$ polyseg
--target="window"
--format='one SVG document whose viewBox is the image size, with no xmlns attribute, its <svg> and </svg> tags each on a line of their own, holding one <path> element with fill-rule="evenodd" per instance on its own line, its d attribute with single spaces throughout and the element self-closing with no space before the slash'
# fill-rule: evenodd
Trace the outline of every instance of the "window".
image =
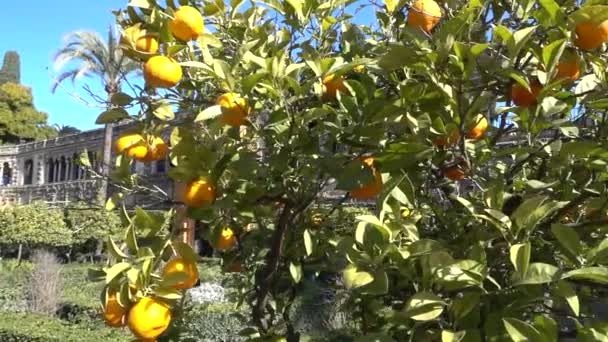
<svg viewBox="0 0 608 342">
<path fill-rule="evenodd" d="M 29 159 L 25 161 L 24 166 L 24 185 L 31 185 L 33 182 L 33 159 Z"/>
</svg>

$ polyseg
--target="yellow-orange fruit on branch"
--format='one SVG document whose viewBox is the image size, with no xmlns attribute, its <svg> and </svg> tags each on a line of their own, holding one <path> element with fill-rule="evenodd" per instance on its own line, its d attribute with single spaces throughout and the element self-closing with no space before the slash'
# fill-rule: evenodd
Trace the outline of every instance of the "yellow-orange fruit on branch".
<svg viewBox="0 0 608 342">
<path fill-rule="evenodd" d="M 183 6 L 175 11 L 173 19 L 169 23 L 170 30 L 173 36 L 183 41 L 195 40 L 202 35 L 204 28 L 204 21 L 202 15 L 196 8 L 189 6 Z"/>
<path fill-rule="evenodd" d="M 445 168 L 442 170 L 444 175 L 449 179 L 454 181 L 458 181 L 464 179 L 465 177 L 465 173 L 463 169 L 461 169 L 458 165 L 454 165 Z"/>
<path fill-rule="evenodd" d="M 530 83 L 530 90 L 526 89 L 525 87 L 518 83 L 513 83 L 511 90 L 511 96 L 514 104 L 521 107 L 529 107 L 537 104 L 537 98 L 542 90 L 542 85 L 536 80 Z"/>
<path fill-rule="evenodd" d="M 145 157 L 142 161 L 156 161 L 165 159 L 167 157 L 169 150 L 167 145 L 163 139 L 159 137 L 149 137 L 147 145 L 147 153 Z"/>
<path fill-rule="evenodd" d="M 128 326 L 132 333 L 140 339 L 145 340 L 154 340 L 164 332 L 170 324 L 171 318 L 171 313 L 169 305 L 159 299 L 148 297 L 144 297 L 137 302 L 130 310 L 128 316 Z"/>
<path fill-rule="evenodd" d="M 119 154 L 124 153 L 128 156 L 137 160 L 141 160 L 145 158 L 148 152 L 148 148 L 142 135 L 138 134 L 124 134 L 117 139 L 115 143 L 115 151 Z"/>
<path fill-rule="evenodd" d="M 455 145 L 460 139 L 460 134 L 458 130 L 459 129 L 454 129 L 448 134 L 444 135 L 437 138 L 433 141 L 436 146 L 441 147 L 445 147 Z"/>
<path fill-rule="evenodd" d="M 228 227 L 226 227 L 222 229 L 222 230 L 214 245 L 215 248 L 221 250 L 226 250 L 232 248 L 236 243 L 236 239 L 234 233 L 232 229 Z"/>
<path fill-rule="evenodd" d="M 159 49 L 159 43 L 157 38 L 153 35 L 147 33 L 147 31 L 142 29 L 138 26 L 131 26 L 125 30 L 121 36 L 120 43 L 127 46 L 131 47 L 138 52 L 152 54 L 157 53 Z M 133 57 L 137 56 L 129 49 L 124 49 L 124 51 L 128 56 Z"/>
<path fill-rule="evenodd" d="M 362 160 L 365 166 L 371 170 L 374 180 L 367 184 L 359 188 L 351 190 L 350 193 L 351 197 L 357 199 L 371 199 L 377 196 L 381 191 L 383 186 L 383 182 L 381 174 L 376 169 L 374 166 L 374 157 L 362 157 L 357 159 Z"/>
<path fill-rule="evenodd" d="M 323 83 L 324 88 L 323 93 L 323 100 L 331 100 L 335 99 L 338 91 L 348 96 L 350 93 L 346 86 L 345 86 L 343 77 L 338 75 L 333 74 L 329 74 L 324 77 L 322 84 Z"/>
<path fill-rule="evenodd" d="M 186 277 L 186 279 L 178 282 L 173 286 L 179 289 L 188 289 L 193 287 L 197 282 L 199 278 L 198 270 L 195 262 L 188 261 L 180 257 L 178 257 L 169 261 L 165 266 L 163 270 L 163 277 L 168 277 L 174 274 L 181 273 Z"/>
<path fill-rule="evenodd" d="M 479 139 L 484 136 L 487 130 L 488 126 L 488 120 L 481 114 L 477 116 L 473 122 L 473 127 L 467 132 L 466 137 L 470 139 Z"/>
<path fill-rule="evenodd" d="M 251 108 L 247 100 L 236 93 L 227 93 L 222 95 L 216 100 L 216 104 L 222 106 L 222 113 L 219 118 L 220 122 L 233 127 L 237 127 L 243 125 L 245 122 L 247 117 L 251 111 Z"/>
<path fill-rule="evenodd" d="M 104 310 L 103 315 L 105 321 L 108 326 L 115 327 L 123 327 L 126 323 L 126 315 L 127 309 L 119 304 L 115 292 L 111 292 L 108 297 L 107 301 L 104 306 Z"/>
<path fill-rule="evenodd" d="M 407 22 L 408 26 L 422 30 L 428 33 L 430 33 L 435 26 L 440 22 L 442 15 L 441 9 L 435 0 L 416 0 L 409 10 Z"/>
<path fill-rule="evenodd" d="M 557 69 L 556 80 L 564 80 L 572 82 L 577 80 L 580 76 L 581 72 L 580 66 L 578 60 L 574 59 L 569 61 L 562 61 L 557 64 Z"/>
<path fill-rule="evenodd" d="M 204 177 L 200 177 L 195 180 L 188 183 L 183 194 L 179 194 L 183 203 L 190 207 L 200 208 L 201 207 L 212 204 L 215 200 L 216 194 L 215 190 L 215 186 L 208 178 Z"/>
<path fill-rule="evenodd" d="M 170 88 L 175 86 L 181 79 L 183 75 L 182 69 L 176 60 L 165 56 L 153 56 L 144 64 L 144 78 L 147 85 L 156 88 Z"/>
<path fill-rule="evenodd" d="M 608 40 L 608 20 L 599 23 L 595 23 L 591 21 L 583 22 L 577 24 L 575 28 L 576 36 L 574 43 L 575 45 L 584 50 L 590 50 L 595 49 L 599 47 Z"/>
</svg>

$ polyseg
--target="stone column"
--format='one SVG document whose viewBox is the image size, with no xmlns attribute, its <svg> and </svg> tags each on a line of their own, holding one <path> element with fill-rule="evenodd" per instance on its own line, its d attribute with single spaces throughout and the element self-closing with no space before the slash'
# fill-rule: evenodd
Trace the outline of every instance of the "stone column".
<svg viewBox="0 0 608 342">
<path fill-rule="evenodd" d="M 19 171 L 17 167 L 17 162 L 15 161 L 14 160 L 11 164 L 11 184 L 14 185 L 18 185 L 18 181 L 17 183 Z"/>
<path fill-rule="evenodd" d="M 66 160 L 67 165 L 66 166 L 66 181 L 70 181 L 71 180 L 72 166 L 72 158 L 68 157 Z"/>
</svg>

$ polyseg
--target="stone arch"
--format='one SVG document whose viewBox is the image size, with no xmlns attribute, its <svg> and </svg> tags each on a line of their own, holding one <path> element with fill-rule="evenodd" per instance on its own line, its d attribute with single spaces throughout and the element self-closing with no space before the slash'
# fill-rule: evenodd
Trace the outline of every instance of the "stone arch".
<svg viewBox="0 0 608 342">
<path fill-rule="evenodd" d="M 8 162 L 4 162 L 3 164 L 2 171 L 2 177 L 1 181 L 2 185 L 10 185 L 11 183 L 12 178 L 13 174 L 13 171 L 10 164 Z"/>
<path fill-rule="evenodd" d="M 23 176 L 24 174 L 23 183 L 25 185 L 29 185 L 33 184 L 34 174 L 34 163 L 32 159 L 29 159 L 24 162 L 24 170 Z"/>
<path fill-rule="evenodd" d="M 54 166 L 54 162 L 52 158 L 48 158 L 46 165 L 47 169 L 47 183 L 50 183 L 54 182 L 54 177 L 55 171 Z"/>
<path fill-rule="evenodd" d="M 66 159 L 65 156 L 61 156 L 59 159 L 60 166 L 59 181 L 66 181 L 67 165 Z"/>
</svg>

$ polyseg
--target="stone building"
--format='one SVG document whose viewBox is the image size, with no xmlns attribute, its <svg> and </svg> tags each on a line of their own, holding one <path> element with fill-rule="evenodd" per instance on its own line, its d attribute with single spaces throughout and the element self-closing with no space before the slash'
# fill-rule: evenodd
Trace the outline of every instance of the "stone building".
<svg viewBox="0 0 608 342">
<path fill-rule="evenodd" d="M 0 205 L 9 204 L 25 204 L 35 201 L 42 201 L 55 205 L 61 205 L 79 201 L 90 202 L 95 199 L 99 185 L 99 180 L 94 178 L 82 167 L 77 164 L 82 152 L 86 150 L 93 170 L 100 171 L 103 146 L 104 129 L 96 129 L 85 132 L 62 136 L 51 139 L 14 145 L 0 145 Z M 171 182 L 166 175 L 169 160 L 162 160 L 151 163 L 134 163 L 132 170 L 147 176 L 157 185 L 169 191 Z M 123 132 L 126 126 L 117 126 L 114 130 L 115 138 Z"/>
</svg>

